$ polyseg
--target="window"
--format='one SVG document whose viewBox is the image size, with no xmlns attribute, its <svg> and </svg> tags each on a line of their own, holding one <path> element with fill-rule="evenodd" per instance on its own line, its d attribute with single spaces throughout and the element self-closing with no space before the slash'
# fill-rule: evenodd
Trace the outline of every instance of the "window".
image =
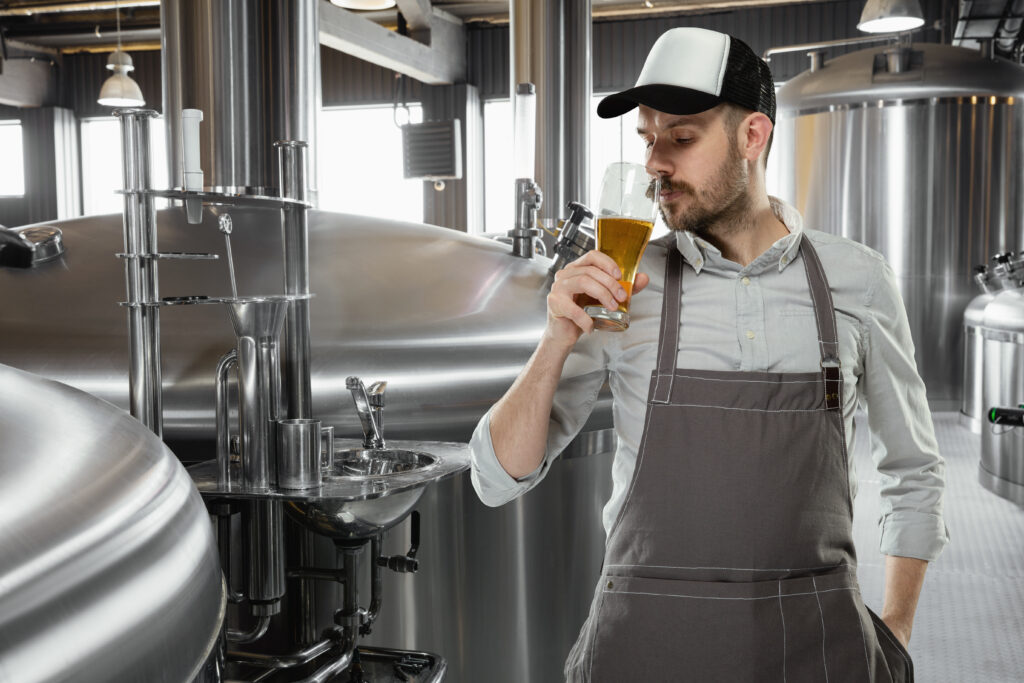
<svg viewBox="0 0 1024 683">
<path fill-rule="evenodd" d="M 392 106 L 382 107 L 330 109 L 321 110 L 318 125 L 317 153 L 319 172 L 319 209 L 416 222 L 423 221 L 423 180 L 404 179 L 401 131 L 394 121 Z M 409 121 L 415 123 L 422 122 L 422 107 L 415 105 L 409 107 Z"/>
<path fill-rule="evenodd" d="M 493 100 L 484 103 L 485 157 L 485 224 L 487 232 L 504 232 L 512 228 L 514 217 L 513 121 L 510 100 Z M 597 95 L 592 99 L 590 162 L 591 190 L 590 203 L 592 208 L 597 202 L 604 170 L 610 163 L 621 161 L 644 162 L 644 147 L 636 133 L 636 111 L 611 119 L 600 119 L 596 113 L 597 104 L 605 95 Z M 668 231 L 659 220 L 654 227 L 654 238 Z"/>
<path fill-rule="evenodd" d="M 22 127 L 19 120 L 2 120 L 0 124 L 0 150 L 3 150 L 3 162 L 0 166 L 0 196 L 19 197 L 25 195 Z"/>
<path fill-rule="evenodd" d="M 123 208 L 123 198 L 117 191 L 123 188 L 121 158 L 120 121 L 113 117 L 82 119 L 81 126 L 82 198 L 84 215 L 91 215 L 122 212 Z M 151 173 L 151 186 L 156 189 L 166 189 L 168 185 L 165 127 L 163 119 L 155 118 L 150 121 Z M 156 203 L 158 208 L 167 204 L 161 200 Z"/>
</svg>

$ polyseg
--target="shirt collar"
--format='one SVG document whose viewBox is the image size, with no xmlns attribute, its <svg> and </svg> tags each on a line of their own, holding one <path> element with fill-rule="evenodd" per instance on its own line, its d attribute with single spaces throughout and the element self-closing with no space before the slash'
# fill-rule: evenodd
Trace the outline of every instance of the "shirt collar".
<svg viewBox="0 0 1024 683">
<path fill-rule="evenodd" d="M 804 229 L 802 217 L 796 208 L 780 199 L 770 196 L 769 201 L 773 214 L 789 229 L 789 234 L 779 239 L 763 254 L 747 268 L 751 268 L 765 259 L 777 263 L 779 272 L 783 271 L 794 259 L 799 248 Z M 690 231 L 680 231 L 675 234 L 677 247 L 686 262 L 690 264 L 698 275 L 709 261 L 717 261 L 722 259 L 721 250 Z"/>
</svg>

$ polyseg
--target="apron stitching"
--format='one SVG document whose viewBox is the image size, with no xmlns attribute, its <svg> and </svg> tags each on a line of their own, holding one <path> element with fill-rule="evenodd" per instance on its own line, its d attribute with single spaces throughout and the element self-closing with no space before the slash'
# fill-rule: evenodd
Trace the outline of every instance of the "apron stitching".
<svg viewBox="0 0 1024 683">
<path fill-rule="evenodd" d="M 666 597 L 686 599 L 723 600 L 753 601 L 758 600 L 773 600 L 778 598 L 774 595 L 755 597 L 730 597 L 661 593 L 646 591 L 631 591 L 602 589 L 602 593 L 618 595 L 636 595 L 656 597 Z M 807 596 L 839 591 L 854 591 L 856 587 L 842 587 L 805 592 L 787 593 L 781 596 L 786 598 L 791 597 Z M 820 599 L 819 601 L 819 612 L 820 610 Z"/>
<path fill-rule="evenodd" d="M 787 384 L 812 384 L 820 382 L 820 373 L 815 379 L 786 381 L 784 380 L 758 380 L 736 379 L 728 379 L 710 378 L 681 374 L 676 373 L 675 377 L 681 378 L 692 379 L 702 381 L 722 382 L 743 383 Z"/>
<path fill-rule="evenodd" d="M 728 410 L 750 412 L 775 413 L 799 413 L 822 412 L 828 412 L 825 408 L 803 409 L 775 409 L 775 410 L 751 408 L 743 408 L 714 405 L 690 404 L 678 403 L 658 404 L 676 407 L 702 408 Z"/>
<path fill-rule="evenodd" d="M 778 571 L 800 571 L 824 569 L 838 569 L 853 566 L 846 563 L 835 565 L 829 565 L 813 567 L 793 568 L 765 568 L 761 569 L 749 568 L 720 567 L 702 566 L 682 566 L 660 565 L 636 564 L 607 564 L 605 568 L 618 567 L 636 567 L 666 569 L 734 570 L 739 571 L 765 572 Z M 796 579 L 807 578 L 805 577 L 791 577 Z"/>
<path fill-rule="evenodd" d="M 818 589 L 816 587 L 815 577 L 812 576 L 812 584 L 815 588 L 814 592 L 818 606 L 822 630 L 822 647 L 823 663 L 826 683 L 828 683 L 828 676 L 826 654 L 826 634 L 822 608 Z"/>
<path fill-rule="evenodd" d="M 782 598 L 782 584 L 781 579 L 778 583 L 778 590 L 779 588 L 778 599 L 783 635 L 783 683 L 786 683 L 786 635 L 784 613 Z"/>
<path fill-rule="evenodd" d="M 867 649 L 866 638 L 863 626 L 863 621 L 861 617 L 861 613 L 858 611 L 857 619 L 861 634 L 863 648 L 864 652 L 866 668 L 866 680 L 870 680 L 872 675 Z"/>
</svg>

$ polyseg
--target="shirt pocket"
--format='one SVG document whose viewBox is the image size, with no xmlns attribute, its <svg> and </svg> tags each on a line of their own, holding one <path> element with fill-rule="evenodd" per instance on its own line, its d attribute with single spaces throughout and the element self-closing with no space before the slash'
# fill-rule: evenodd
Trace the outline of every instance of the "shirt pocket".
<svg viewBox="0 0 1024 683">
<path fill-rule="evenodd" d="M 819 333 L 814 310 L 809 306 L 789 306 L 779 309 L 776 314 L 767 316 L 766 322 L 769 345 L 769 371 L 781 372 L 814 371 L 819 367 L 821 356 L 818 345 Z M 854 385 L 861 371 L 863 354 L 862 323 L 850 314 L 836 311 L 836 319 L 840 348 L 840 356 L 845 381 Z"/>
</svg>

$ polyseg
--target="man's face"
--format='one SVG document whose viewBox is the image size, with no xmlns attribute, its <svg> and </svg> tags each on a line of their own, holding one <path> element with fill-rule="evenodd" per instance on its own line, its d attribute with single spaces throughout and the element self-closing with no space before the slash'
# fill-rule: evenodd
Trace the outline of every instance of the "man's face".
<svg viewBox="0 0 1024 683">
<path fill-rule="evenodd" d="M 662 177 L 660 210 L 666 225 L 674 230 L 688 230 L 707 239 L 717 225 L 743 214 L 748 204 L 749 173 L 746 162 L 741 155 L 734 126 L 726 124 L 726 108 L 719 106 L 699 114 L 682 116 L 665 113 L 640 105 L 637 131 L 647 146 L 646 165 L 649 173 Z"/>
</svg>

